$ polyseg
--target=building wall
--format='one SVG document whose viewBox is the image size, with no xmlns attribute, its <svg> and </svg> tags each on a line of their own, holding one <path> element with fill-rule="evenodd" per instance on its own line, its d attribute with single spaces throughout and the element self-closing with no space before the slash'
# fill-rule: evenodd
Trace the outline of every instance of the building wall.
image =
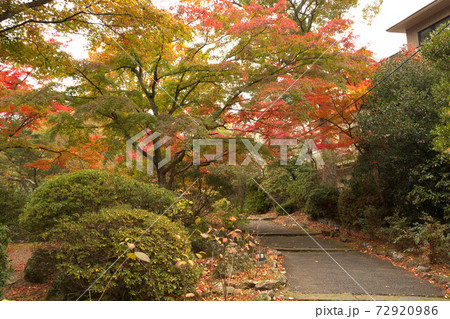
<svg viewBox="0 0 450 319">
<path fill-rule="evenodd" d="M 426 19 L 421 22 L 416 24 L 410 28 L 406 30 L 407 36 L 407 44 L 411 44 L 415 47 L 419 47 L 419 37 L 418 33 L 422 30 L 435 23 L 445 18 L 449 15 L 449 14 L 448 6 L 446 9 Z"/>
</svg>

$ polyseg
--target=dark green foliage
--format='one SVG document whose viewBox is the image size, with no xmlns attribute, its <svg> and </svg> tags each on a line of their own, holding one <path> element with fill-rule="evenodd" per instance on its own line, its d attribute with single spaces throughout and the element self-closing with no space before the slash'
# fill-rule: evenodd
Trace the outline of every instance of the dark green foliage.
<svg viewBox="0 0 450 319">
<path fill-rule="evenodd" d="M 398 248 L 404 251 L 409 250 L 416 248 L 414 238 L 414 234 L 410 232 L 410 221 L 405 217 L 401 217 L 397 214 L 386 218 L 387 226 L 380 229 L 380 233 L 386 235 L 389 242 L 393 244 Z"/>
<path fill-rule="evenodd" d="M 26 196 L 25 192 L 20 191 L 14 188 L 0 182 L 0 224 L 11 225 L 17 225 L 19 215 L 22 211 L 26 203 Z"/>
<path fill-rule="evenodd" d="M 439 82 L 434 85 L 433 90 L 433 94 L 436 99 L 446 101 L 447 105 L 441 111 L 439 124 L 433 129 L 434 138 L 433 142 L 435 149 L 448 159 L 446 160 L 450 162 L 450 47 L 448 44 L 450 41 L 450 27 L 448 27 L 444 30 L 438 28 L 433 34 L 440 34 L 432 39 L 434 41 L 427 42 L 421 47 L 423 56 L 431 61 L 433 66 L 439 73 Z"/>
<path fill-rule="evenodd" d="M 248 183 L 244 206 L 245 210 L 250 214 L 262 214 L 268 212 L 271 207 L 273 206 L 273 202 L 271 200 L 263 190 L 252 181 Z"/>
<path fill-rule="evenodd" d="M 31 257 L 27 262 L 25 269 L 25 279 L 30 282 L 35 283 L 46 283 L 50 276 L 56 272 L 57 260 L 57 253 L 55 249 L 47 248 L 39 248 L 33 253 Z"/>
<path fill-rule="evenodd" d="M 304 208 L 308 199 L 310 192 L 320 184 L 321 182 L 316 173 L 316 170 L 311 163 L 306 163 L 302 165 L 297 165 L 291 161 L 288 165 L 284 166 L 273 165 L 268 168 L 264 181 L 262 183 L 263 188 L 275 199 L 280 206 L 274 203 L 267 194 L 263 193 L 267 201 L 268 198 L 272 206 L 274 206 L 278 214 L 292 213 L 300 209 Z"/>
<path fill-rule="evenodd" d="M 277 205 L 276 210 L 277 214 L 281 216 L 285 215 L 286 213 L 290 214 L 295 212 L 298 207 L 296 203 L 293 200 L 289 199 L 288 200 L 280 204 L 280 206 Z"/>
<path fill-rule="evenodd" d="M 103 300 L 162 300 L 182 297 L 184 285 L 187 292 L 191 292 L 198 279 L 198 270 L 190 266 L 186 267 L 183 272 L 175 266 L 178 260 L 194 259 L 189 251 L 190 245 L 184 227 L 165 218 L 143 210 L 131 209 L 128 205 L 85 214 L 76 222 L 64 222 L 59 224 L 52 233 L 51 239 L 57 242 L 61 245 L 59 256 L 61 262 L 58 268 L 58 274 L 47 299 L 56 300 L 74 300 L 108 268 L 126 249 L 127 245 L 125 241 L 132 243 L 150 226 L 150 230 L 142 236 L 136 244 L 136 249 L 129 252 L 142 252 L 148 255 L 150 259 L 150 263 L 137 260 L 133 254 L 129 254 L 120 259 L 91 289 L 91 297 L 96 300 L 104 293 Z M 89 298 L 86 294 L 83 299 Z"/>
<path fill-rule="evenodd" d="M 367 167 L 367 172 L 372 175 L 371 168 L 376 168 L 378 176 L 377 180 L 382 203 L 386 207 L 404 207 L 405 198 L 412 189 L 412 185 L 408 179 L 409 172 L 428 160 L 433 158 L 436 154 L 433 150 L 432 142 L 433 136 L 431 132 L 439 120 L 438 114 L 445 104 L 443 100 L 436 100 L 432 93 L 433 84 L 436 83 L 437 74 L 428 63 L 422 61 L 418 58 L 414 58 L 389 77 L 387 81 L 377 89 L 365 107 L 359 121 L 359 127 L 364 138 L 361 148 L 364 155 L 358 161 Z M 400 63 L 405 57 L 401 53 L 396 58 L 386 61 L 379 70 L 375 78 L 375 82 L 383 77 Z M 406 207 L 402 214 L 411 214 L 410 207 Z"/>
<path fill-rule="evenodd" d="M 341 196 L 339 214 L 342 221 L 346 224 L 356 224 L 365 228 L 371 232 L 375 229 L 383 226 L 384 217 L 393 216 L 395 212 L 401 217 L 406 217 L 410 223 L 418 222 L 424 212 L 442 220 L 446 204 L 445 199 L 448 195 L 444 189 L 449 180 L 443 164 L 433 166 L 425 163 L 435 162 L 437 152 L 433 150 L 433 129 L 439 122 L 439 113 L 446 104 L 444 98 L 434 95 L 433 87 L 439 79 L 439 72 L 419 57 L 415 57 L 390 76 L 386 81 L 376 89 L 366 104 L 359 118 L 359 130 L 363 139 L 359 146 L 362 152 L 358 159 L 352 174 L 349 189 Z M 400 64 L 410 52 L 400 53 L 395 57 L 384 62 L 376 74 L 374 81 L 378 81 Z"/>
<path fill-rule="evenodd" d="M 422 218 L 421 223 L 417 223 L 410 229 L 410 233 L 414 234 L 414 241 L 420 248 L 422 253 L 429 259 L 430 263 L 449 262 L 450 240 L 450 230 L 448 224 L 442 224 L 438 221 L 430 216 L 424 215 L 426 216 Z"/>
<path fill-rule="evenodd" d="M 0 297 L 3 297 L 3 288 L 9 275 L 9 267 L 8 258 L 6 252 L 6 248 L 8 243 L 7 230 L 5 226 L 1 224 L 0 225 Z"/>
<path fill-rule="evenodd" d="M 443 224 L 437 220 L 428 215 L 426 215 L 420 219 L 420 222 L 415 223 L 411 226 L 407 218 L 395 215 L 388 218 L 387 217 L 388 227 L 382 229 L 382 232 L 387 235 L 390 242 L 400 249 L 407 251 L 411 251 L 418 252 L 428 259 L 430 263 L 448 263 L 448 254 L 450 247 L 450 230 L 448 224 Z"/>
<path fill-rule="evenodd" d="M 305 206 L 309 196 L 309 193 L 316 187 L 321 184 L 321 180 L 317 174 L 317 169 L 310 163 L 305 163 L 301 165 L 290 165 L 285 167 L 290 173 L 292 177 L 292 182 L 287 185 L 288 186 L 289 198 L 288 202 L 292 203 L 299 209 L 303 209 Z"/>
<path fill-rule="evenodd" d="M 438 156 L 432 161 L 430 161 L 416 167 L 410 174 L 410 182 L 414 185 L 408 196 L 408 201 L 419 211 L 434 217 L 438 220 L 448 222 L 450 221 L 450 164 L 445 156 Z"/>
<path fill-rule="evenodd" d="M 314 219 L 321 218 L 325 218 L 335 220 L 337 215 L 337 207 L 339 195 L 339 191 L 336 187 L 332 185 L 322 184 L 310 190 L 307 196 L 307 199 L 304 211 L 310 215 Z"/>
<path fill-rule="evenodd" d="M 354 168 L 349 186 L 341 195 L 339 201 L 339 217 L 344 224 L 357 226 L 365 232 L 374 235 L 382 227 L 380 234 L 386 235 L 388 240 L 399 248 L 421 250 L 436 261 L 442 253 L 448 230 L 444 230 L 443 222 L 448 222 L 450 214 L 450 171 L 448 134 L 450 78 L 449 73 L 449 29 L 438 35 L 436 30 L 434 39 L 422 46 L 423 58 L 417 55 L 388 77 L 386 81 L 374 90 L 359 117 L 359 128 L 361 140 L 359 147 L 361 153 Z M 382 79 L 404 61 L 413 52 L 401 52 L 394 57 L 383 62 L 375 77 L 374 82 Z M 430 235 L 434 232 L 439 233 L 436 238 Z"/>
<path fill-rule="evenodd" d="M 115 206 L 121 204 L 128 204 L 135 208 L 145 209 L 157 213 L 162 213 L 175 199 L 175 195 L 169 191 L 152 184 L 140 182 L 133 179 L 111 174 L 106 172 L 90 170 L 85 170 L 67 174 L 48 180 L 34 191 L 24 214 L 20 216 L 21 226 L 35 233 L 42 233 L 49 229 L 62 220 L 76 220 L 85 213 L 98 211 L 102 208 Z"/>
<path fill-rule="evenodd" d="M 382 203 L 381 196 L 379 192 L 376 180 L 377 176 L 377 168 L 375 164 L 366 162 L 364 154 L 361 155 L 352 171 L 352 176 L 347 186 L 341 191 L 338 202 L 338 218 L 341 224 L 347 227 L 360 229 L 362 224 L 371 229 L 371 228 L 364 219 L 370 210 L 369 211 L 365 211 L 368 206 L 378 210 L 382 207 Z M 380 219 L 373 226 L 380 227 L 383 223 L 384 216 L 380 216 Z"/>
</svg>

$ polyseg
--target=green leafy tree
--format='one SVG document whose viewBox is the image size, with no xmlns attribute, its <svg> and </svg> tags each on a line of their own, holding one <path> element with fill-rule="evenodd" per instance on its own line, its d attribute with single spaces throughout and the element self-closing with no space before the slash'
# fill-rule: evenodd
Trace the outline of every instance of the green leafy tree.
<svg viewBox="0 0 450 319">
<path fill-rule="evenodd" d="M 438 73 L 432 68 L 428 62 L 416 56 L 389 77 L 373 94 L 366 104 L 359 119 L 359 127 L 363 141 L 362 146 L 363 153 L 358 161 L 366 163 L 361 166 L 373 177 L 373 181 L 379 189 L 380 205 L 391 209 L 402 209 L 404 213 L 414 218 L 418 217 L 418 211 L 408 204 L 406 198 L 413 186 L 408 177 L 411 171 L 417 168 L 428 160 L 433 159 L 436 155 L 432 145 L 433 135 L 431 131 L 438 123 L 438 114 L 445 105 L 445 101 L 434 96 L 432 89 L 438 78 Z M 403 61 L 412 52 L 401 52 L 395 57 L 383 62 L 374 80 L 376 82 L 383 78 Z"/>
</svg>

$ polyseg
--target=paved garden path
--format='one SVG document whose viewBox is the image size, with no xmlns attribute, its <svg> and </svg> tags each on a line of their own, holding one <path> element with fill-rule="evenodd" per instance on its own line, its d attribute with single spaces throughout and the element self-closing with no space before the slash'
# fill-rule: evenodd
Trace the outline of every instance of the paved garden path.
<svg viewBox="0 0 450 319">
<path fill-rule="evenodd" d="M 268 220 L 252 220 L 247 228 L 258 236 L 262 244 L 281 251 L 285 255 L 284 260 L 289 290 L 302 294 L 351 294 L 358 295 L 405 296 L 442 297 L 444 292 L 442 288 L 415 276 L 402 268 L 396 267 L 388 261 L 357 251 L 352 247 L 343 243 L 318 237 L 314 234 L 310 238 L 301 228 L 296 229 L 288 228 Z"/>
</svg>

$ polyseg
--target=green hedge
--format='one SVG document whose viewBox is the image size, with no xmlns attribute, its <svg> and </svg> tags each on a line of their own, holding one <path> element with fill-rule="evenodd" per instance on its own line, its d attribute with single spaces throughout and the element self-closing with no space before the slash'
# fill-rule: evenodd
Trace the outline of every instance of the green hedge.
<svg viewBox="0 0 450 319">
<path fill-rule="evenodd" d="M 96 212 L 105 207 L 111 207 L 122 204 L 128 204 L 132 207 L 148 210 L 157 213 L 162 213 L 176 198 L 174 194 L 153 184 L 140 182 L 130 178 L 93 170 L 83 170 L 59 176 L 49 180 L 38 187 L 33 193 L 30 201 L 20 219 L 21 226 L 30 231 L 39 234 L 43 233 L 62 220 L 76 220 L 88 212 Z"/>
<path fill-rule="evenodd" d="M 142 252 L 148 255 L 151 263 L 141 262 L 130 255 L 121 259 L 99 279 L 90 291 L 92 299 L 97 299 L 104 292 L 103 300 L 164 300 L 172 298 L 180 298 L 186 292 L 192 292 L 198 279 L 199 272 L 196 267 L 189 266 L 183 271 L 176 267 L 177 260 L 190 260 L 194 259 L 190 252 L 190 245 L 184 227 L 178 223 L 172 222 L 166 217 L 162 217 L 144 210 L 132 209 L 128 206 L 121 206 L 83 215 L 77 222 L 64 222 L 55 227 L 51 239 L 60 245 L 60 259 L 59 272 L 51 287 L 47 300 L 74 300 L 107 269 L 126 249 L 127 245 L 125 241 L 132 243 L 149 227 L 149 231 L 142 236 L 136 244 L 135 251 Z M 90 297 L 86 294 L 84 298 Z"/>
</svg>

